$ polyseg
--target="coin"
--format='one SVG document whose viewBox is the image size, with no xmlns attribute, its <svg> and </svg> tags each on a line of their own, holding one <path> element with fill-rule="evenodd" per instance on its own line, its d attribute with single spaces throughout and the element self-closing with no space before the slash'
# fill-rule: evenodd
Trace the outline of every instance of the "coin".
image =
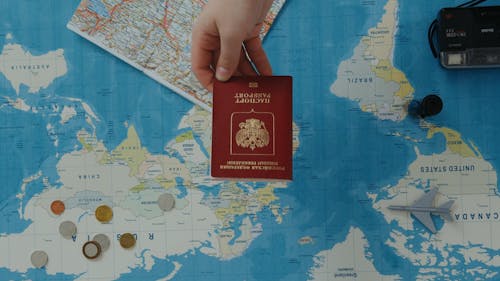
<svg viewBox="0 0 500 281">
<path fill-rule="evenodd" d="M 37 268 L 41 268 L 45 266 L 48 262 L 48 256 L 46 252 L 42 251 L 34 251 L 31 255 L 31 262 L 33 266 Z"/>
<path fill-rule="evenodd" d="M 126 233 L 122 234 L 119 241 L 121 246 L 126 249 L 134 247 L 134 246 L 136 242 L 135 237 L 130 233 Z"/>
<path fill-rule="evenodd" d="M 113 212 L 111 208 L 109 206 L 105 205 L 100 205 L 95 211 L 95 215 L 98 221 L 99 221 L 102 223 L 107 223 L 111 220 L 113 216 Z"/>
<path fill-rule="evenodd" d="M 110 239 L 104 234 L 98 234 L 93 237 L 93 241 L 97 242 L 100 246 L 100 247 L 103 252 L 107 250 L 110 246 Z"/>
<path fill-rule="evenodd" d="M 56 215 L 58 215 L 62 214 L 65 210 L 65 203 L 60 200 L 56 200 L 52 202 L 50 208 L 52 212 Z"/>
<path fill-rule="evenodd" d="M 65 238 L 69 239 L 74 235 L 75 235 L 77 231 L 77 227 L 76 226 L 73 222 L 69 221 L 65 221 L 60 224 L 59 229 L 60 234 Z"/>
<path fill-rule="evenodd" d="M 160 195 L 158 199 L 158 204 L 160 209 L 167 212 L 172 210 L 175 206 L 175 200 L 174 196 L 168 193 L 166 193 L 161 195 Z"/>
<path fill-rule="evenodd" d="M 93 259 L 97 258 L 100 254 L 101 252 L 101 248 L 99 244 L 95 241 L 88 241 L 83 245 L 82 250 L 84 256 L 89 259 Z"/>
</svg>

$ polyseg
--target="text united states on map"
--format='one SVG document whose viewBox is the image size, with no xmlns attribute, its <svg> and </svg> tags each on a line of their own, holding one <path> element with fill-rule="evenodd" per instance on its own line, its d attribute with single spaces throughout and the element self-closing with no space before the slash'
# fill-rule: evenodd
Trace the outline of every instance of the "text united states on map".
<svg viewBox="0 0 500 281">
<path fill-rule="evenodd" d="M 191 101 L 208 110 L 212 108 L 212 95 L 201 86 L 191 71 L 190 54 L 192 24 L 201 10 L 206 0 L 193 0 L 189 1 L 177 0 L 154 1 L 142 0 L 113 0 L 109 1 L 97 0 L 83 0 L 68 24 L 68 28 L 99 46 L 143 72 L 147 75 Z M 274 1 L 261 32 L 262 37 L 266 34 L 285 0 Z"/>
</svg>

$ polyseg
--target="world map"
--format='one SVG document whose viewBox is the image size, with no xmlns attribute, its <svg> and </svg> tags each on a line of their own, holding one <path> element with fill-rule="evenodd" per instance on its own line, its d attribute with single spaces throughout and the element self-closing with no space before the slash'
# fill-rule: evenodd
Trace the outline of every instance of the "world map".
<svg viewBox="0 0 500 281">
<path fill-rule="evenodd" d="M 0 2 L 0 123 L 0 174 L 3 181 L 0 203 L 0 280 L 498 280 L 500 263 L 500 198 L 497 174 L 500 159 L 497 94 L 496 83 L 499 69 L 449 71 L 441 68 L 427 47 L 426 29 L 440 8 L 458 3 L 395 0 L 375 1 L 293 1 L 286 2 L 263 42 L 275 73 L 294 76 L 294 180 L 290 182 L 221 181 L 210 178 L 211 113 L 192 103 L 66 27 L 81 4 L 77 1 L 5 1 Z M 435 206 L 452 199 L 451 222 L 433 215 L 437 230 L 434 235 L 409 213 L 388 209 L 392 205 L 409 205 L 433 188 L 438 190 Z M 408 114 L 408 103 L 434 93 L 444 100 L 444 109 L 438 116 L 422 119 Z M 100 232 L 110 237 L 110 248 L 94 261 L 82 255 L 82 245 Z M 95 219 L 95 209 L 104 204 L 113 209 L 112 222 L 104 224 Z M 62 221 L 73 221 L 79 230 L 69 240 L 57 231 Z M 159 195 L 168 193 L 175 198 L 175 208 L 165 213 L 157 204 Z M 49 255 L 47 266 L 35 268 L 29 258 L 34 251 L 44 251 Z M 119 239 L 123 233 L 132 233 L 138 243 L 131 249 L 120 248 Z M 56 216 L 49 207 L 55 199 L 64 202 L 65 212 Z M 95 1 L 87 1 L 104 15 L 114 13 Z M 108 4 L 145 4 L 136 0 L 108 2 Z"/>
</svg>

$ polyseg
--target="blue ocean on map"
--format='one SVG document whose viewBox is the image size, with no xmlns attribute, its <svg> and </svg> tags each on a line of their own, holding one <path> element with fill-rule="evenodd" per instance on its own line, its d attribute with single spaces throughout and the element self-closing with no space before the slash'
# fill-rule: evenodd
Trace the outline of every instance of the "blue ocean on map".
<svg viewBox="0 0 500 281">
<path fill-rule="evenodd" d="M 155 280 L 169 275 L 174 269 L 174 263 L 183 264 L 172 280 L 308 280 L 310 270 L 314 265 L 313 256 L 344 241 L 351 227 L 359 228 L 366 236 L 374 267 L 383 275 L 398 275 L 404 280 L 415 280 L 418 267 L 384 244 L 395 225 L 387 224 L 382 215 L 374 210 L 366 192 L 374 192 L 385 186 L 394 185 L 406 174 L 409 165 L 416 159 L 415 145 L 423 155 L 442 153 L 446 148 L 446 139 L 439 134 L 429 139 L 416 118 L 408 117 L 400 122 L 380 121 L 370 113 L 362 112 L 356 102 L 337 97 L 330 90 L 341 62 L 351 57 L 362 36 L 382 18 L 386 1 L 304 1 L 288 0 L 264 42 L 275 74 L 294 76 L 294 120 L 300 129 L 300 145 L 294 157 L 294 181 L 285 189 L 275 190 L 281 206 L 290 208 L 279 225 L 268 207 L 257 215 L 263 231 L 239 257 L 223 260 L 205 255 L 198 250 L 165 259 L 154 258 L 155 264 L 150 270 L 138 267 L 121 276 L 117 280 Z M 46 188 L 60 188 L 56 165 L 61 156 L 82 146 L 76 137 L 77 132 L 84 129 L 90 132 L 93 127 L 83 118 L 73 118 L 66 126 L 58 125 L 51 113 L 51 105 L 72 105 L 65 97 L 77 99 L 87 103 L 99 120 L 94 120 L 97 138 L 111 151 L 127 137 L 127 125 L 134 125 L 144 147 L 152 154 L 166 154 L 165 145 L 185 130 L 177 128 L 182 118 L 194 105 L 152 80 L 112 55 L 68 30 L 66 24 L 78 5 L 78 1 L 8 1 L 0 2 L 0 10 L 5 11 L 0 22 L 0 45 L 19 44 L 33 55 L 41 55 L 56 49 L 63 49 L 69 72 L 36 95 L 29 94 L 27 86 L 22 86 L 18 95 L 4 76 L 0 76 L 0 105 L 19 97 L 38 108 L 37 113 L 0 108 L 1 177 L 4 182 L 0 196 L 0 234 L 7 235 L 22 232 L 33 222 L 19 218 L 19 208 Z M 499 73 L 491 70 L 443 71 L 427 49 L 426 26 L 413 25 L 417 13 L 426 13 L 429 24 L 442 5 L 456 5 L 454 1 L 400 1 L 398 30 L 393 62 L 406 76 L 415 89 L 415 99 L 431 93 L 438 93 L 446 103 L 444 111 L 428 121 L 460 131 L 464 140 L 472 142 L 496 171 L 500 163 L 500 148 L 495 141 L 500 135 L 497 110 L 499 98 L 493 95 Z M 21 273 L 0 267 L 1 280 L 73 280 L 79 276 L 61 274 L 48 276 L 42 268 Z M 23 199 L 17 198 L 24 178 L 39 172 L 48 178 L 48 183 L 38 178 L 27 184 Z M 104 16 L 108 13 L 99 1 L 89 1 L 94 11 Z M 179 200 L 188 196 L 182 179 L 178 178 Z M 423 141 L 415 144 L 393 134 L 397 132 Z M 206 196 L 215 196 L 219 190 L 199 186 Z M 301 246 L 297 241 L 306 236 L 313 237 L 315 242 Z M 85 115 L 85 109 L 76 105 L 77 117 Z M 438 261 L 446 259 L 437 250 L 434 255 Z M 438 229 L 445 223 L 439 218 L 434 218 Z M 415 231 L 423 231 L 425 227 L 415 222 Z M 47 133 L 47 123 L 54 126 L 53 134 Z M 461 262 L 465 257 L 456 254 L 455 258 Z M 236 217 L 236 224 L 241 223 L 244 217 Z M 58 138 L 58 146 L 54 147 L 52 139 Z M 473 280 L 472 276 L 464 275 L 464 280 Z M 421 246 L 412 240 L 416 249 Z M 460 264 L 453 268 L 461 271 Z"/>
</svg>

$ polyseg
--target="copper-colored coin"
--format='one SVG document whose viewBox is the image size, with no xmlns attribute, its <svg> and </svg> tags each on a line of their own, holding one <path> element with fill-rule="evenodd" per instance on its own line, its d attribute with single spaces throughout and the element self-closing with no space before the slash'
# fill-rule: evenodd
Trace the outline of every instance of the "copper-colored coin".
<svg viewBox="0 0 500 281">
<path fill-rule="evenodd" d="M 106 223 L 110 222 L 113 216 L 113 213 L 112 208 L 106 205 L 100 205 L 95 211 L 95 213 L 96 219 L 102 223 Z"/>
<path fill-rule="evenodd" d="M 95 241 L 88 241 L 83 245 L 82 250 L 84 256 L 89 259 L 96 259 L 101 253 L 101 246 Z"/>
<path fill-rule="evenodd" d="M 133 248 L 136 242 L 135 237 L 130 233 L 125 233 L 123 234 L 122 234 L 119 241 L 121 246 L 126 249 Z"/>
<path fill-rule="evenodd" d="M 50 208 L 52 212 L 56 215 L 61 215 L 65 210 L 65 203 L 60 200 L 56 200 L 52 202 Z"/>
</svg>

